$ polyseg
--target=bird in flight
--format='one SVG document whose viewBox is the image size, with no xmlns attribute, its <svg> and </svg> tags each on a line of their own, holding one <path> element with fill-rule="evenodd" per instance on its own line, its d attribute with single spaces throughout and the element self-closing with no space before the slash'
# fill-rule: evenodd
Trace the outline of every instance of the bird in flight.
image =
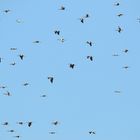
<svg viewBox="0 0 140 140">
<path fill-rule="evenodd" d="M 2 12 L 8 13 L 12 10 L 7 9 Z"/>
<path fill-rule="evenodd" d="M 28 83 L 24 83 L 23 86 L 28 86 L 30 84 Z"/>
<path fill-rule="evenodd" d="M 53 125 L 58 125 L 59 122 L 57 121 L 52 122 Z"/>
<path fill-rule="evenodd" d="M 64 10 L 67 9 L 63 6 L 62 6 L 58 9 L 60 10 Z"/>
<path fill-rule="evenodd" d="M 87 15 L 86 13 L 85 18 L 89 18 L 90 17 L 88 13 Z"/>
<path fill-rule="evenodd" d="M 79 19 L 81 23 L 84 23 L 84 18 L 81 18 Z"/>
<path fill-rule="evenodd" d="M 55 134 L 57 132 L 52 132 L 54 131 L 50 132 L 48 133 L 50 134 Z"/>
<path fill-rule="evenodd" d="M 89 134 L 96 134 L 96 132 L 94 131 L 89 131 Z"/>
<path fill-rule="evenodd" d="M 111 56 L 120 56 L 118 54 L 114 54 Z"/>
<path fill-rule="evenodd" d="M 94 44 L 90 41 L 85 42 L 90 46 L 92 46 Z"/>
<path fill-rule="evenodd" d="M 118 6 L 121 4 L 118 2 L 113 5 Z"/>
<path fill-rule="evenodd" d="M 32 123 L 33 122 L 28 122 L 28 127 L 31 127 Z"/>
<path fill-rule="evenodd" d="M 120 33 L 124 30 L 119 26 L 118 25 L 118 29 L 115 31 L 118 31 Z"/>
<path fill-rule="evenodd" d="M 127 69 L 129 68 L 129 66 L 125 66 L 122 68 Z"/>
<path fill-rule="evenodd" d="M 120 17 L 124 15 L 123 14 L 121 13 L 116 16 Z"/>
<path fill-rule="evenodd" d="M 7 87 L 5 86 L 0 86 L 0 88 L 5 89 Z"/>
<path fill-rule="evenodd" d="M 64 43 L 65 39 L 62 37 L 63 38 L 59 38 L 58 40 L 63 43 Z"/>
<path fill-rule="evenodd" d="M 5 123 L 1 124 L 6 126 L 10 123 L 6 122 L 3 122 Z"/>
<path fill-rule="evenodd" d="M 60 35 L 60 31 L 59 30 L 55 30 L 54 33 L 58 35 Z"/>
<path fill-rule="evenodd" d="M 10 133 L 16 132 L 12 129 L 7 131 L 10 132 L 12 132 Z"/>
<path fill-rule="evenodd" d="M 13 51 L 17 50 L 17 48 L 10 48 L 10 50 L 14 50 Z"/>
<path fill-rule="evenodd" d="M 76 64 L 69 64 L 69 67 L 73 69 L 74 69 L 75 65 Z"/>
<path fill-rule="evenodd" d="M 21 60 L 23 60 L 25 56 L 22 54 L 19 55 L 19 56 Z"/>
<path fill-rule="evenodd" d="M 93 61 L 93 56 L 87 56 L 87 60 L 88 59 L 91 61 Z"/>
<path fill-rule="evenodd" d="M 41 97 L 45 98 L 47 96 L 44 94 L 39 97 Z"/>
<path fill-rule="evenodd" d="M 38 40 L 32 42 L 35 43 L 37 44 L 41 42 Z"/>
<path fill-rule="evenodd" d="M 21 125 L 25 124 L 24 123 L 20 121 L 21 122 L 17 122 L 17 124 Z"/>
<path fill-rule="evenodd" d="M 11 96 L 10 92 L 8 90 L 5 94 L 4 92 L 4 95 L 9 96 Z"/>
<path fill-rule="evenodd" d="M 128 51 L 128 49 L 125 49 L 123 52 L 127 53 Z"/>
<path fill-rule="evenodd" d="M 17 64 L 14 62 L 13 63 L 9 64 L 13 66 Z"/>
<path fill-rule="evenodd" d="M 122 91 L 118 90 L 113 91 L 118 94 L 121 93 L 121 92 Z"/>
<path fill-rule="evenodd" d="M 53 77 L 48 77 L 48 81 L 49 79 L 52 84 L 54 80 L 54 78 Z"/>
<path fill-rule="evenodd" d="M 22 136 L 16 135 L 18 136 L 13 136 L 16 138 L 20 138 Z"/>
</svg>

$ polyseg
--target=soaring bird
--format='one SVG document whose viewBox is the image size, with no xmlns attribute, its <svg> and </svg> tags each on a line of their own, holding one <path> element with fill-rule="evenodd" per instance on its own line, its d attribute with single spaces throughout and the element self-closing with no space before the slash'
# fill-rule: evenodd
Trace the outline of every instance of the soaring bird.
<svg viewBox="0 0 140 140">
<path fill-rule="evenodd" d="M 62 6 L 58 9 L 60 10 L 64 10 L 67 9 L 63 6 Z"/>
<path fill-rule="evenodd" d="M 69 67 L 73 69 L 74 69 L 75 65 L 76 64 L 69 64 Z"/>
<path fill-rule="evenodd" d="M 53 125 L 58 125 L 59 122 L 57 121 L 52 122 Z"/>
<path fill-rule="evenodd" d="M 50 132 L 48 133 L 50 134 L 55 134 L 57 132 L 52 132 L 54 131 Z"/>
<path fill-rule="evenodd" d="M 117 93 L 121 93 L 121 91 L 120 90 L 116 90 L 113 92 Z"/>
<path fill-rule="evenodd" d="M 20 121 L 21 122 L 17 122 L 17 124 L 21 125 L 25 124 L 24 123 Z"/>
<path fill-rule="evenodd" d="M 7 87 L 5 86 L 0 86 L 0 88 L 5 89 Z"/>
<path fill-rule="evenodd" d="M 1 124 L 6 126 L 10 123 L 6 122 L 3 122 L 5 123 Z"/>
<path fill-rule="evenodd" d="M 119 17 L 123 16 L 123 14 L 119 13 L 121 14 L 116 15 Z"/>
<path fill-rule="evenodd" d="M 63 43 L 63 42 L 66 40 L 62 37 L 58 39 L 59 41 Z"/>
<path fill-rule="evenodd" d="M 118 29 L 115 31 L 118 31 L 120 33 L 124 30 L 119 26 L 118 25 Z"/>
<path fill-rule="evenodd" d="M 11 96 L 11 94 L 8 90 L 5 94 L 4 92 L 4 95 L 9 96 Z"/>
<path fill-rule="evenodd" d="M 122 68 L 127 69 L 129 68 L 129 66 L 125 66 Z"/>
<path fill-rule="evenodd" d="M 81 18 L 79 19 L 81 23 L 84 23 L 84 18 Z"/>
<path fill-rule="evenodd" d="M 58 35 L 60 35 L 60 31 L 59 30 L 55 30 L 54 33 Z"/>
<path fill-rule="evenodd" d="M 7 9 L 2 12 L 8 13 L 12 10 Z"/>
<path fill-rule="evenodd" d="M 35 43 L 37 44 L 41 42 L 38 40 L 32 42 Z"/>
<path fill-rule="evenodd" d="M 14 62 L 13 63 L 9 64 L 13 66 L 17 64 Z"/>
<path fill-rule="evenodd" d="M 16 138 L 20 138 L 22 136 L 16 135 L 18 136 L 13 136 Z"/>
<path fill-rule="evenodd" d="M 16 132 L 12 129 L 7 131 L 10 132 L 12 132 L 10 133 Z"/>
<path fill-rule="evenodd" d="M 92 46 L 94 44 L 90 41 L 85 42 L 90 46 Z"/>
<path fill-rule="evenodd" d="M 93 61 L 93 56 L 87 56 L 87 60 L 88 59 L 91 61 Z"/>
<path fill-rule="evenodd" d="M 23 86 L 28 86 L 30 84 L 26 82 L 26 83 L 23 84 Z"/>
<path fill-rule="evenodd" d="M 44 97 L 44 99 L 47 95 L 44 94 L 39 97 Z"/>
<path fill-rule="evenodd" d="M 128 49 L 125 49 L 124 52 L 127 53 L 128 51 Z"/>
<path fill-rule="evenodd" d="M 121 4 L 117 2 L 118 3 L 113 4 L 116 6 L 119 6 Z"/>
<path fill-rule="evenodd" d="M 54 80 L 54 78 L 53 77 L 48 77 L 48 81 L 49 79 L 52 84 Z"/>
<path fill-rule="evenodd" d="M 31 127 L 32 123 L 33 122 L 28 122 L 28 127 Z"/>
<path fill-rule="evenodd" d="M 89 131 L 89 134 L 96 134 L 96 132 L 94 131 Z"/>
<path fill-rule="evenodd" d="M 19 56 L 21 60 L 23 60 L 25 56 L 22 54 L 19 55 Z"/>
<path fill-rule="evenodd" d="M 85 18 L 89 18 L 90 17 L 88 13 L 87 15 L 86 13 Z"/>
<path fill-rule="evenodd" d="M 13 51 L 17 50 L 17 48 L 10 48 L 10 50 L 14 50 Z"/>
</svg>

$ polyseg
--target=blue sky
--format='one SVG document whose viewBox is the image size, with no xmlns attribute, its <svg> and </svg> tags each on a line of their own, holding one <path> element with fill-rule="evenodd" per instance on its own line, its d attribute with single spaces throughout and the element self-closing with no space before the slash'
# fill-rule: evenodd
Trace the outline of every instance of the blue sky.
<svg viewBox="0 0 140 140">
<path fill-rule="evenodd" d="M 0 139 L 7 140 L 15 139 L 12 137 L 19 134 L 23 140 L 36 140 L 40 139 L 59 140 L 69 140 L 73 139 L 88 140 L 119 140 L 133 140 L 140 140 L 140 131 L 140 113 L 139 109 L 140 105 L 139 85 L 140 81 L 139 73 L 140 69 L 139 62 L 140 57 L 139 53 L 140 49 L 139 47 L 140 25 L 137 19 L 140 17 L 139 0 L 127 1 L 121 1 L 108 0 L 104 1 L 98 0 L 34 0 L 0 0 L 0 57 L 3 58 L 0 64 L 0 85 L 7 85 L 6 89 L 0 89 L 0 123 L 9 122 L 8 126 L 0 125 Z M 27 124 L 20 126 L 15 123 L 19 121 L 27 122 L 33 121 L 32 127 L 28 128 Z M 88 13 L 90 16 L 83 25 L 78 19 Z M 54 76 L 54 82 L 52 85 L 47 78 L 49 76 Z M 85 58 L 90 54 L 95 59 L 91 62 Z M 123 30 L 120 34 L 115 31 L 119 25 Z M 61 30 L 60 37 L 54 34 L 54 30 Z M 91 41 L 95 44 L 90 48 L 85 41 Z M 57 40 L 63 36 L 66 42 L 62 43 Z M 25 57 L 23 61 L 17 56 L 24 53 Z M 56 120 L 60 123 L 57 127 L 51 124 Z M 13 95 L 9 97 L 4 95 L 8 90 Z M 70 62 L 76 65 L 74 69 L 69 68 Z M 96 135 L 89 135 L 88 131 L 96 131 Z M 62 5 L 66 7 L 65 11 L 58 10 Z M 114 93 L 115 89 L 122 91 L 119 95 Z M 55 131 L 56 135 L 50 135 L 49 131 Z M 39 45 L 32 42 L 36 40 L 40 40 Z M 29 86 L 25 87 L 22 85 L 28 81 Z M 6 131 L 12 129 L 17 132 L 11 133 Z M 115 2 L 119 2 L 121 6 L 114 6 Z M 3 13 L 7 9 L 11 9 L 10 13 Z M 123 17 L 116 17 L 120 13 L 124 13 Z M 40 98 L 42 94 L 46 94 L 46 98 Z M 17 51 L 11 51 L 10 48 L 17 48 Z M 127 64 L 131 68 L 123 69 Z M 118 57 L 111 56 L 114 54 L 119 54 Z M 128 54 L 122 51 L 128 49 Z M 15 67 L 9 64 L 15 62 Z M 21 23 L 15 21 L 20 19 Z"/>
</svg>

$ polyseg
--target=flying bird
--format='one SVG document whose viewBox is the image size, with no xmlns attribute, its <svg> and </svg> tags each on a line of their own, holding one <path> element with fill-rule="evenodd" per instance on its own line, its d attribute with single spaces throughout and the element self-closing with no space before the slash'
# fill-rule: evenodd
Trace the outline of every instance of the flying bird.
<svg viewBox="0 0 140 140">
<path fill-rule="evenodd" d="M 85 42 L 90 46 L 92 46 L 94 44 L 90 41 Z"/>
<path fill-rule="evenodd" d="M 21 122 L 17 122 L 17 124 L 21 125 L 25 124 L 24 123 L 20 121 Z"/>
<path fill-rule="evenodd" d="M 69 67 L 73 69 L 74 69 L 75 65 L 76 64 L 69 64 Z"/>
<path fill-rule="evenodd" d="M 2 12 L 8 13 L 12 10 L 7 9 Z"/>
<path fill-rule="evenodd" d="M 24 83 L 23 86 L 28 86 L 30 84 L 28 83 Z"/>
<path fill-rule="evenodd" d="M 14 50 L 13 51 L 17 50 L 17 48 L 10 48 L 10 50 Z"/>
<path fill-rule="evenodd" d="M 120 56 L 118 54 L 114 54 L 111 56 Z"/>
<path fill-rule="evenodd" d="M 9 64 L 13 66 L 17 64 L 14 62 L 13 63 Z"/>
<path fill-rule="evenodd" d="M 115 31 L 118 31 L 120 33 L 124 30 L 119 26 L 118 25 L 118 29 Z"/>
<path fill-rule="evenodd" d="M 55 134 L 57 132 L 48 132 L 51 134 Z"/>
<path fill-rule="evenodd" d="M 84 23 L 84 18 L 81 18 L 79 19 L 81 23 Z"/>
<path fill-rule="evenodd" d="M 48 81 L 49 79 L 52 84 L 54 80 L 54 78 L 53 77 L 48 77 Z"/>
<path fill-rule="evenodd" d="M 31 127 L 32 123 L 33 122 L 28 122 L 28 127 Z"/>
<path fill-rule="evenodd" d="M 58 40 L 63 43 L 65 40 L 63 37 L 61 38 L 58 39 Z"/>
<path fill-rule="evenodd" d="M 60 31 L 59 30 L 55 30 L 54 33 L 58 35 L 60 35 Z"/>
<path fill-rule="evenodd" d="M 58 9 L 60 10 L 64 10 L 67 9 L 63 6 L 62 6 Z"/>
<path fill-rule="evenodd" d="M 89 18 L 90 17 L 88 13 L 87 15 L 86 13 L 85 18 Z"/>
<path fill-rule="evenodd" d="M 4 95 L 9 96 L 11 96 L 11 94 L 8 90 L 5 94 L 4 92 Z"/>
<path fill-rule="evenodd" d="M 121 4 L 117 2 L 118 3 L 113 4 L 116 6 L 119 6 Z"/>
<path fill-rule="evenodd" d="M 121 93 L 121 91 L 117 90 L 113 91 L 116 93 Z"/>
<path fill-rule="evenodd" d="M 16 135 L 18 136 L 13 136 L 16 138 L 20 138 L 22 136 Z"/>
<path fill-rule="evenodd" d="M 125 49 L 124 52 L 127 53 L 128 51 L 128 49 Z"/>
<path fill-rule="evenodd" d="M 93 61 L 93 56 L 87 56 L 87 60 L 88 59 L 91 61 Z"/>
<path fill-rule="evenodd" d="M 45 97 L 44 98 L 48 95 L 43 94 L 45 95 L 41 95 L 41 97 Z"/>
<path fill-rule="evenodd" d="M 6 122 L 3 122 L 5 123 L 1 124 L 6 126 L 10 123 Z"/>
<path fill-rule="evenodd" d="M 41 42 L 38 40 L 32 42 L 35 43 L 37 44 Z"/>
<path fill-rule="evenodd" d="M 119 17 L 123 16 L 123 14 L 119 13 L 121 14 L 116 15 Z"/>
<path fill-rule="evenodd" d="M 58 125 L 59 122 L 57 121 L 52 122 L 53 125 Z"/>
<path fill-rule="evenodd" d="M 89 131 L 89 134 L 96 134 L 96 132 L 94 131 Z"/>
<path fill-rule="evenodd" d="M 127 69 L 129 68 L 129 66 L 125 66 L 122 68 Z"/>
<path fill-rule="evenodd" d="M 21 60 L 23 60 L 25 56 L 22 54 L 19 55 L 19 56 Z"/>
<path fill-rule="evenodd" d="M 13 129 L 11 130 L 9 130 L 7 131 L 12 133 L 15 132 Z"/>
</svg>

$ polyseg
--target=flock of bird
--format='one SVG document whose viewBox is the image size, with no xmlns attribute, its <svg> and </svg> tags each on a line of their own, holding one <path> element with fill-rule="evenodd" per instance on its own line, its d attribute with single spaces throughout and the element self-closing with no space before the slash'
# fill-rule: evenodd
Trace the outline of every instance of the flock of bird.
<svg viewBox="0 0 140 140">
<path fill-rule="evenodd" d="M 83 15 L 83 16 L 79 18 L 79 21 L 82 23 L 80 24 L 85 24 L 85 20 L 89 20 L 87 19 L 90 18 L 90 14 L 87 14 Z M 0 85 L 0 88 L 5 90 L 5 93 L 2 94 L 5 96 L 12 96 L 12 94 L 7 90 L 7 86 L 5 85 Z M 20 121 L 15 123 L 18 125 L 23 125 L 27 124 L 27 127 L 30 127 L 31 129 L 33 122 L 31 121 L 24 122 Z M 22 135 L 17 135 L 15 134 L 16 130 L 12 129 L 7 130 L 8 133 L 12 133 L 14 138 L 20 138 L 21 136 Z M 50 83 L 53 84 L 54 81 L 54 77 L 53 76 L 49 76 L 47 77 Z M 25 54 L 18 54 L 19 59 L 24 62 Z M 88 40 L 87 42 L 86 40 L 86 44 L 90 47 L 93 47 L 94 43 L 93 42 Z M 94 57 L 91 55 L 87 55 L 86 58 L 87 60 L 92 61 L 94 60 Z M 60 36 L 61 32 L 60 30 L 54 30 L 53 32 L 55 35 Z M 97 132 L 93 129 L 94 130 L 89 130 L 88 133 L 90 135 L 95 135 L 96 133 Z M 119 27 L 115 30 L 119 33 L 121 33 L 123 31 L 122 27 L 118 26 Z M 77 64 L 71 63 L 69 64 L 69 68 L 74 69 L 76 65 Z M 9 123 L 8 121 L 1 123 L 2 126 L 7 126 L 6 128 L 8 127 Z M 58 10 L 65 11 L 66 9 L 66 7 L 65 6 L 61 6 Z M 57 40 L 63 43 L 65 42 L 65 39 L 62 37 L 61 37 Z M 2 11 L 7 14 L 11 12 L 10 8 Z M 51 123 L 53 124 L 51 125 L 55 125 L 55 126 L 59 124 L 59 121 L 55 121 Z M 31 43 L 38 44 L 41 42 L 39 40 L 36 40 Z M 30 83 L 27 82 L 23 83 L 23 87 L 24 85 L 25 87 L 29 85 L 29 84 Z M 18 48 L 10 48 L 11 51 L 17 51 Z M 0 56 L 0 63 L 4 63 L 4 58 L 1 58 Z M 115 7 L 120 6 L 120 2 L 119 4 L 118 2 L 114 4 Z M 123 50 L 124 51 L 122 52 L 127 54 L 129 50 L 126 48 L 127 49 Z M 17 63 L 15 62 L 10 63 L 11 66 L 15 66 Z M 122 17 L 123 15 L 123 13 L 121 13 L 117 14 L 118 17 Z M 19 19 L 16 20 L 17 23 L 21 23 L 23 21 Z M 116 90 L 113 92 L 117 93 L 121 93 L 121 91 L 120 90 Z M 53 134 L 57 133 L 55 131 L 51 131 L 50 133 L 49 131 L 49 134 Z M 123 66 L 122 68 L 127 69 L 130 67 L 126 65 L 127 66 Z M 46 94 L 44 94 L 39 97 L 41 97 L 45 98 L 46 96 Z M 119 54 L 113 54 L 113 56 L 119 56 Z M 140 22 L 140 21 L 139 17 L 137 20 Z"/>
</svg>

